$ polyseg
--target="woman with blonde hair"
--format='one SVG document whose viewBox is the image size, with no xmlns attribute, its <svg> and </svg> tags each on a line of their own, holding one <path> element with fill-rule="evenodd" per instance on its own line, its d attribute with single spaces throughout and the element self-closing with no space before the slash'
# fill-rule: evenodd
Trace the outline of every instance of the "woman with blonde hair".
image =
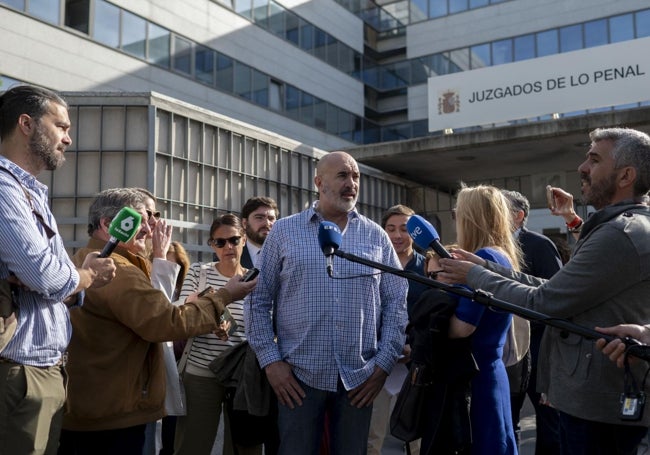
<svg viewBox="0 0 650 455">
<path fill-rule="evenodd" d="M 514 455 L 518 453 L 512 426 L 509 385 L 505 367 L 502 361 L 503 348 L 512 317 L 510 313 L 491 309 L 468 298 L 461 298 L 454 314 L 450 320 L 449 334 L 451 338 L 471 337 L 472 351 L 479 368 L 479 373 L 472 380 L 471 420 L 472 428 L 472 455 Z M 511 221 L 508 202 L 498 188 L 485 185 L 472 187 L 463 186 L 458 194 L 455 215 L 458 243 L 460 248 L 474 253 L 484 259 L 519 270 L 522 254 L 512 234 Z"/>
</svg>

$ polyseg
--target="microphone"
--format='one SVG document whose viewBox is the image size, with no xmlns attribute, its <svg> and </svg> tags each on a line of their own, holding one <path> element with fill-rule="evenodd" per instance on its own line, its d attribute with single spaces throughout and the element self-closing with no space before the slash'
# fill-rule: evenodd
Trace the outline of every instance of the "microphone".
<svg viewBox="0 0 650 455">
<path fill-rule="evenodd" d="M 451 255 L 440 242 L 440 238 L 435 228 L 424 218 L 418 215 L 412 215 L 407 222 L 407 229 L 414 242 L 420 247 L 424 249 L 430 248 L 434 250 L 439 257 L 443 258 L 454 259 Z"/>
<path fill-rule="evenodd" d="M 333 277 L 333 257 L 335 252 L 339 247 L 342 241 L 342 234 L 337 224 L 327 221 L 322 221 L 319 226 L 318 238 L 321 249 L 326 257 L 327 272 L 330 277 Z"/>
<path fill-rule="evenodd" d="M 129 207 L 123 207 L 112 220 L 109 226 L 109 233 L 111 236 L 109 240 L 98 257 L 103 258 L 108 257 L 114 250 L 120 242 L 129 242 L 136 234 L 139 231 L 142 219 L 141 215 L 136 211 Z"/>
</svg>

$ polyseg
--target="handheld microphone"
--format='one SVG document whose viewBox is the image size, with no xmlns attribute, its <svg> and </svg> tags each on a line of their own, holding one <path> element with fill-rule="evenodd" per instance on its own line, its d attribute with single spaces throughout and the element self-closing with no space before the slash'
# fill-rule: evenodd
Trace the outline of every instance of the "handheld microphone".
<svg viewBox="0 0 650 455">
<path fill-rule="evenodd" d="M 327 221 L 320 222 L 318 237 L 321 249 L 326 256 L 327 272 L 330 277 L 333 277 L 333 259 L 334 253 L 339 247 L 342 241 L 342 234 L 337 224 Z"/>
<path fill-rule="evenodd" d="M 142 219 L 141 215 L 136 211 L 129 207 L 123 207 L 112 220 L 109 226 L 109 233 L 111 236 L 109 240 L 98 257 L 103 258 L 108 257 L 114 250 L 120 242 L 129 242 L 136 234 L 139 231 Z"/>
<path fill-rule="evenodd" d="M 407 222 L 407 229 L 414 242 L 420 247 L 426 249 L 431 247 L 439 257 L 451 259 L 453 258 L 440 242 L 440 238 L 435 228 L 424 218 L 418 215 L 412 215 Z"/>
</svg>

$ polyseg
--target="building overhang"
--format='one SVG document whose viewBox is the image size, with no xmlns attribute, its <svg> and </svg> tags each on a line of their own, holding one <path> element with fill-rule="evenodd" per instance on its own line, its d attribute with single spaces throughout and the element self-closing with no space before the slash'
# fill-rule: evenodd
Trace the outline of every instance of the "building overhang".
<svg viewBox="0 0 650 455">
<path fill-rule="evenodd" d="M 346 149 L 358 162 L 429 187 L 437 188 L 443 191 L 454 192 L 458 187 L 460 181 L 469 182 L 487 181 L 546 173 L 574 171 L 584 159 L 589 146 L 588 132 L 600 127 L 629 127 L 650 133 L 650 105 L 630 109 L 603 112 L 539 122 L 490 128 L 478 131 L 457 133 L 354 147 Z"/>
</svg>

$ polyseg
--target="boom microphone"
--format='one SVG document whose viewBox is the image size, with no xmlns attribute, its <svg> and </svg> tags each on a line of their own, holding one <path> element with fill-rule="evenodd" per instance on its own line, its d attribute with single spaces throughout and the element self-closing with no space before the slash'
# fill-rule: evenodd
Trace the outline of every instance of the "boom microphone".
<svg viewBox="0 0 650 455">
<path fill-rule="evenodd" d="M 443 258 L 454 259 L 451 255 L 440 242 L 440 238 L 435 228 L 424 218 L 418 215 L 412 215 L 407 222 L 406 226 L 409 234 L 418 246 L 424 249 L 432 248 L 439 257 Z"/>
<path fill-rule="evenodd" d="M 335 252 L 339 247 L 342 241 L 342 234 L 337 224 L 327 221 L 322 221 L 319 226 L 318 240 L 321 248 L 326 257 L 327 271 L 329 276 L 333 277 L 333 257 Z"/>
<path fill-rule="evenodd" d="M 136 211 L 129 207 L 123 207 L 112 220 L 108 230 L 111 237 L 98 257 L 103 258 L 108 257 L 114 250 L 120 242 L 129 242 L 136 234 L 139 231 L 142 219 L 141 215 Z"/>
</svg>

